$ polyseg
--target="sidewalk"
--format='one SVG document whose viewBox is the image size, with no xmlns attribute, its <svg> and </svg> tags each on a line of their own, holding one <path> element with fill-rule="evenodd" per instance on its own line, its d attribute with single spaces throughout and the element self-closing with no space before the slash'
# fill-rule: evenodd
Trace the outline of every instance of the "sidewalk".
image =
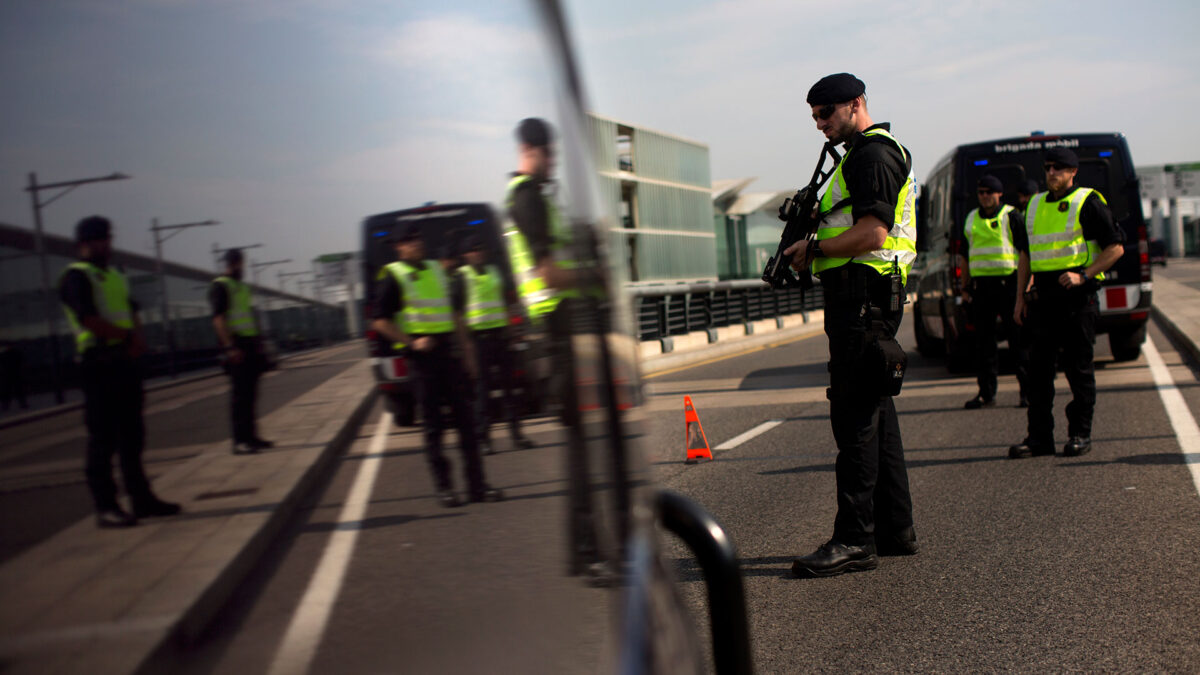
<svg viewBox="0 0 1200 675">
<path fill-rule="evenodd" d="M 366 360 L 258 421 L 266 436 L 276 439 L 276 448 L 255 455 L 233 456 L 226 442 L 216 443 L 155 481 L 156 490 L 182 502 L 185 514 L 175 518 L 146 520 L 129 530 L 99 530 L 90 516 L 0 566 L 0 669 L 15 673 L 132 673 L 148 667 L 157 651 L 196 638 L 255 564 L 336 455 L 349 443 L 374 402 L 376 389 Z"/>
<path fill-rule="evenodd" d="M 1200 286 L 1200 258 L 1170 258 L 1166 267 L 1155 267 L 1152 315 L 1162 330 L 1176 342 L 1194 364 L 1200 364 Z"/>
</svg>

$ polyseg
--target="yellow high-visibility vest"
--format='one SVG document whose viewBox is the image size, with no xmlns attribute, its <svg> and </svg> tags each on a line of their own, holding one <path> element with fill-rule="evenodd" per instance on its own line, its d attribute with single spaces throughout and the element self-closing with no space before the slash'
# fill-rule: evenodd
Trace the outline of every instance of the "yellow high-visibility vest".
<svg viewBox="0 0 1200 675">
<path fill-rule="evenodd" d="M 1032 272 L 1062 271 L 1085 267 L 1098 257 L 1101 249 L 1095 240 L 1085 240 L 1079 214 L 1084 203 L 1091 194 L 1096 194 L 1105 205 L 1108 205 L 1102 194 L 1095 190 L 1081 187 L 1076 189 L 1064 199 L 1051 203 L 1048 192 L 1039 193 L 1030 200 L 1026 213 L 1025 226 L 1028 234 L 1030 263 Z M 1103 280 L 1103 273 L 1094 276 L 1098 280 Z"/>
<path fill-rule="evenodd" d="M 972 277 L 999 276 L 1007 276 L 1016 272 L 1018 265 L 1018 253 L 1013 244 L 1008 218 L 1015 209 L 1009 205 L 1003 205 L 996 214 L 989 218 L 983 217 L 977 207 L 967 215 L 964 227 L 964 234 L 969 246 L 969 255 L 968 266 Z"/>
<path fill-rule="evenodd" d="M 68 266 L 64 271 L 63 276 L 70 270 L 78 270 L 86 274 L 89 279 L 97 315 L 108 322 L 123 329 L 132 330 L 134 326 L 132 307 L 129 297 L 128 284 L 124 276 L 114 267 L 103 269 L 89 262 L 77 261 Z M 84 326 L 71 308 L 64 304 L 64 311 L 75 336 L 77 354 L 81 356 L 98 345 L 98 340 L 95 334 Z M 120 345 L 121 340 L 110 338 L 105 342 L 106 346 Z"/>
<path fill-rule="evenodd" d="M 507 324 L 507 313 L 502 294 L 502 279 L 499 269 L 494 265 L 486 265 L 482 273 L 475 270 L 472 265 L 467 264 L 459 268 L 458 274 L 462 277 L 466 293 L 465 321 L 472 330 L 487 330 L 502 327 Z"/>
<path fill-rule="evenodd" d="M 222 276 L 215 279 L 216 283 L 221 283 L 226 289 L 229 301 L 229 305 L 225 315 L 226 322 L 233 335 L 243 337 L 253 337 L 259 335 L 258 327 L 253 313 L 251 289 L 249 285 L 228 276 Z"/>
</svg>

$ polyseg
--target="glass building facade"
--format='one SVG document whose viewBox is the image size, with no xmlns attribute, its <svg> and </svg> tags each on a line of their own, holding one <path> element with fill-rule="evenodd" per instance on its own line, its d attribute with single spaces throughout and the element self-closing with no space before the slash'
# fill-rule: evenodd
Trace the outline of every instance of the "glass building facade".
<svg viewBox="0 0 1200 675">
<path fill-rule="evenodd" d="M 0 342 L 20 352 L 30 390 L 35 391 L 48 389 L 55 345 L 69 383 L 75 354 L 74 339 L 57 295 L 57 283 L 64 269 L 75 260 L 75 242 L 59 235 L 45 235 L 44 244 L 53 297 L 49 300 L 43 295 L 41 269 L 33 231 L 0 223 Z M 207 294 L 215 272 L 164 261 L 168 313 L 174 333 L 176 367 L 180 370 L 213 365 L 218 351 Z M 281 352 L 348 338 L 345 311 L 334 305 L 252 284 L 260 324 Z M 169 351 L 163 320 L 161 289 L 155 258 L 116 249 L 110 262 L 125 274 L 142 321 L 149 350 L 145 363 L 149 375 L 161 374 L 167 371 Z M 53 312 L 55 339 L 51 341 L 48 311 Z"/>
<path fill-rule="evenodd" d="M 717 235 L 714 228 L 708 146 L 704 144 L 589 113 L 588 119 L 603 208 L 617 217 L 610 230 L 609 247 L 615 259 L 624 261 L 629 281 L 633 283 L 717 280 Z"/>
<path fill-rule="evenodd" d="M 717 180 L 712 191 L 712 216 L 717 237 L 717 259 L 718 275 L 721 280 L 761 278 L 766 262 L 777 251 L 784 224 L 778 219 L 779 206 L 794 193 L 790 191 L 762 192 L 742 192 L 754 179 Z"/>
</svg>

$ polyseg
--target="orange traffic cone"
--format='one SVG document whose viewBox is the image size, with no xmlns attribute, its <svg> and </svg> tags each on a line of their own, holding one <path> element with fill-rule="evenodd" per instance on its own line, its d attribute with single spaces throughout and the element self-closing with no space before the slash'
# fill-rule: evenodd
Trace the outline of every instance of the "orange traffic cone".
<svg viewBox="0 0 1200 675">
<path fill-rule="evenodd" d="M 685 417 L 685 443 L 687 454 L 685 463 L 695 463 L 702 459 L 707 460 L 714 459 L 697 413 L 690 397 L 685 395 L 684 399 Z M 698 440 L 702 442 L 702 446 L 693 443 Z"/>
</svg>

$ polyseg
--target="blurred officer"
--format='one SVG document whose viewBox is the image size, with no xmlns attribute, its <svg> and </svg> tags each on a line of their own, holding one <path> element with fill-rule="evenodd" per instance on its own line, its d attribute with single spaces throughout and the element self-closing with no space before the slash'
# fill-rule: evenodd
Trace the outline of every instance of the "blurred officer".
<svg viewBox="0 0 1200 675">
<path fill-rule="evenodd" d="M 1033 195 L 1039 193 L 1037 182 L 1031 179 L 1026 179 L 1018 184 L 1016 192 L 1018 202 L 1017 209 L 1019 213 L 1021 225 L 1024 221 L 1024 217 L 1027 210 L 1028 204 Z"/>
<path fill-rule="evenodd" d="M 1025 289 L 1032 274 L 1032 288 L 1028 294 L 1017 295 L 1013 320 L 1029 326 L 1031 349 L 1028 377 L 1028 437 L 1009 449 L 1010 458 L 1054 454 L 1053 419 L 1054 382 L 1058 352 L 1062 352 L 1062 365 L 1074 398 L 1066 407 L 1069 440 L 1062 449 L 1065 456 L 1077 456 L 1090 452 L 1092 420 L 1096 396 L 1093 355 L 1098 307 L 1097 292 L 1104 273 L 1123 255 L 1123 235 L 1114 221 L 1103 196 L 1094 189 L 1073 186 L 1080 162 L 1074 152 L 1064 148 L 1052 148 L 1043 155 L 1048 190 L 1032 197 L 1025 216 L 1025 227 L 1014 233 L 1014 244 L 1019 249 L 1018 286 Z"/>
<path fill-rule="evenodd" d="M 521 434 L 517 401 L 514 395 L 514 374 L 515 362 L 512 355 L 508 330 L 508 315 L 504 280 L 500 268 L 488 262 L 488 254 L 479 236 L 469 236 L 465 242 L 465 264 L 459 267 L 452 283 L 452 295 L 454 308 L 462 313 L 473 338 L 479 370 L 477 380 L 478 394 L 475 412 L 484 454 L 495 454 L 490 439 L 490 392 L 496 389 L 503 390 L 502 406 L 508 417 L 513 448 L 530 449 L 535 445 Z"/>
<path fill-rule="evenodd" d="M 0 341 L 0 412 L 6 412 L 14 400 L 21 409 L 28 409 L 28 403 L 26 397 L 22 354 L 15 344 L 5 341 Z"/>
<path fill-rule="evenodd" d="M 425 431 L 425 452 L 432 472 L 439 503 L 446 507 L 460 506 L 461 502 L 453 489 L 450 463 L 443 454 L 442 441 L 445 419 L 441 412 L 442 405 L 450 406 L 459 437 L 469 501 L 500 501 L 504 494 L 486 483 L 473 422 L 470 379 L 463 369 L 455 352 L 455 339 L 459 341 L 469 373 L 477 370 L 461 315 L 453 311 L 448 278 L 439 260 L 425 260 L 420 226 L 412 223 L 392 237 L 400 261 L 386 265 L 377 286 L 373 327 L 393 342 L 408 345 L 408 356 L 416 373 Z"/>
<path fill-rule="evenodd" d="M 273 446 L 272 442 L 260 438 L 257 433 L 255 409 L 259 378 L 265 370 L 265 361 L 257 319 L 253 309 L 251 288 L 242 281 L 244 273 L 244 256 L 238 248 L 225 251 L 225 274 L 215 279 L 210 286 L 209 295 L 213 324 L 225 356 L 225 361 L 231 384 L 230 401 L 233 445 L 232 454 L 250 454 Z"/>
<path fill-rule="evenodd" d="M 180 512 L 180 505 L 160 500 L 152 491 L 143 467 L 142 457 L 145 441 L 142 380 L 135 359 L 145 351 L 140 322 L 124 274 L 108 264 L 111 252 L 111 222 L 102 216 L 91 216 L 80 221 L 76 227 L 79 260 L 68 266 L 60 278 L 59 293 L 68 321 L 74 333 L 84 400 L 84 420 L 88 432 L 86 476 L 97 513 L 97 524 L 101 527 L 126 527 L 136 525 L 137 518 L 174 515 Z M 111 464 L 114 452 L 119 456 L 125 490 L 131 500 L 132 514 L 122 509 L 118 502 Z"/>
<path fill-rule="evenodd" d="M 568 484 L 568 575 L 587 575 L 590 583 L 600 585 L 609 582 L 612 568 L 600 553 L 588 471 L 587 452 L 579 407 L 572 339 L 575 330 L 573 316 L 585 272 L 573 263 L 570 251 L 570 234 L 551 195 L 553 188 L 554 153 L 551 126 L 540 118 L 526 118 L 519 123 L 515 133 L 518 146 L 518 169 L 511 175 L 506 197 L 509 219 L 504 236 L 518 295 L 531 321 L 546 328 L 549 345 L 556 397 L 562 407 L 563 422 L 567 432 L 566 461 Z"/>
<path fill-rule="evenodd" d="M 964 280 L 963 293 L 976 334 L 976 357 L 978 394 L 963 405 L 967 410 L 994 406 L 999 368 L 996 328 L 997 316 L 1003 323 L 1005 336 L 1013 353 L 1020 390 L 1020 407 L 1027 406 L 1025 382 L 1027 354 L 1022 352 L 1018 326 L 1011 319 L 1016 297 L 1018 253 L 1013 245 L 1012 232 L 1023 227 L 1014 207 L 1001 203 L 1003 184 L 993 175 L 984 175 L 978 183 L 977 196 L 979 206 L 967 215 L 963 228 L 964 253 L 968 260 L 968 277 Z"/>
<path fill-rule="evenodd" d="M 891 134 L 889 124 L 874 124 L 867 110 L 864 83 L 849 73 L 824 77 L 811 88 L 807 97 L 817 127 L 830 142 L 845 144 L 846 150 L 819 203 L 821 221 L 814 241 L 801 241 L 786 250 L 799 271 L 811 266 L 820 279 L 825 301 L 825 329 L 830 343 L 830 418 L 838 449 L 836 472 L 838 508 L 831 539 L 811 554 L 796 559 L 791 570 L 795 576 L 828 576 L 878 567 L 877 555 L 917 553 L 910 493 L 899 425 L 892 397 L 882 384 L 878 355 L 896 354 L 900 347 L 893 341 L 903 315 L 903 285 L 915 256 L 915 185 L 910 154 Z"/>
</svg>

